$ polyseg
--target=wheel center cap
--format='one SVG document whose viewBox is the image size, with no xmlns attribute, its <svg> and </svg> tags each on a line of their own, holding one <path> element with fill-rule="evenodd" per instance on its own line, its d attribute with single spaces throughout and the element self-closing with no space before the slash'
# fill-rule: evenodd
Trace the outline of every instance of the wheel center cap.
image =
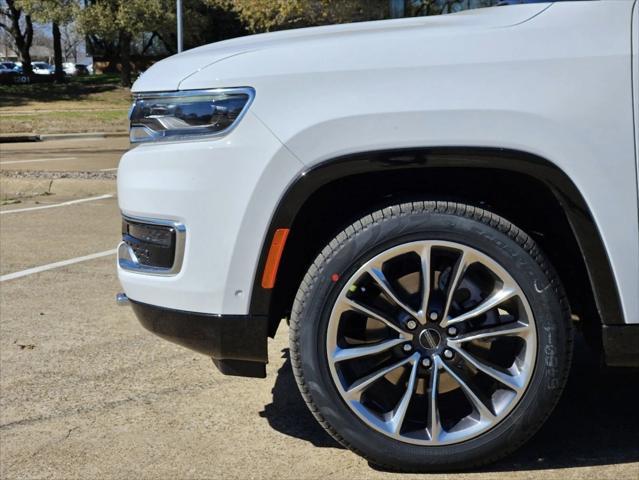
<svg viewBox="0 0 639 480">
<path fill-rule="evenodd" d="M 419 342 L 423 348 L 431 350 L 436 348 L 440 345 L 441 341 L 441 335 L 436 329 L 428 328 L 423 330 L 419 336 Z"/>
</svg>

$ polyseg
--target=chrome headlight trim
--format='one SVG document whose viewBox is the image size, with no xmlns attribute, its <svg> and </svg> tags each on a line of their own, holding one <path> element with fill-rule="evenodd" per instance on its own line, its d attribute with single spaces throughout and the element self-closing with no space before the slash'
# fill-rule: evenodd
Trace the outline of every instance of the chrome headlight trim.
<svg viewBox="0 0 639 480">
<path fill-rule="evenodd" d="M 165 142 L 171 142 L 213 138 L 225 136 L 233 130 L 240 122 L 250 107 L 255 97 L 255 90 L 251 87 L 233 87 L 225 88 L 187 90 L 160 92 L 141 92 L 133 95 L 134 100 L 129 111 L 130 133 L 130 143 Z M 202 96 L 229 95 L 236 94 L 246 95 L 247 99 L 240 112 L 230 125 L 220 131 L 212 131 L 204 126 L 191 127 L 191 132 L 170 134 L 171 130 L 157 131 L 150 128 L 148 126 L 134 123 L 133 116 L 138 102 L 156 99 L 183 98 L 189 98 Z M 137 136 L 136 133 L 143 134 L 143 136 Z"/>
</svg>

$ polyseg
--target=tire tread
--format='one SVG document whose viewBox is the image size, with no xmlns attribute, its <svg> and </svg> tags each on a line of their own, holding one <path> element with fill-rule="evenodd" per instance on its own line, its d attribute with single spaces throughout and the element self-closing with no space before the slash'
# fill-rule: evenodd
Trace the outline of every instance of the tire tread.
<svg viewBox="0 0 639 480">
<path fill-rule="evenodd" d="M 303 310 L 313 285 L 316 281 L 323 267 L 351 238 L 385 220 L 396 217 L 428 213 L 441 213 L 464 217 L 481 222 L 497 230 L 510 238 L 529 254 L 543 271 L 560 302 L 565 321 L 560 323 L 565 326 L 568 340 L 567 351 L 572 352 L 573 345 L 572 326 L 569 306 L 566 294 L 556 272 L 532 238 L 506 219 L 485 209 L 461 203 L 448 201 L 419 201 L 390 206 L 371 213 L 361 218 L 341 232 L 325 247 L 310 266 L 296 294 L 290 320 L 289 338 L 291 363 L 295 379 L 304 400 L 314 417 L 331 436 L 342 445 L 375 465 L 388 471 L 419 472 L 419 470 L 403 470 L 391 465 L 380 464 L 343 438 L 325 419 L 313 401 L 302 367 L 298 334 Z M 458 469 L 483 466 L 506 456 L 517 449 L 536 433 L 551 414 L 563 391 L 563 387 L 555 390 L 553 408 L 549 408 L 544 418 L 519 437 L 518 441 L 512 442 L 509 448 L 470 464 L 459 465 Z M 567 361 L 561 373 L 563 386 L 570 370 L 571 361 Z"/>
</svg>

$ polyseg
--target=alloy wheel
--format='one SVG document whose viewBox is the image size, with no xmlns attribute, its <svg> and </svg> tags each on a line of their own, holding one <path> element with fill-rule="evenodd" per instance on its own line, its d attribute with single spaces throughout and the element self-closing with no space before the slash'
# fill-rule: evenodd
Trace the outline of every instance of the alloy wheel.
<svg viewBox="0 0 639 480">
<path fill-rule="evenodd" d="M 326 353 L 332 379 L 344 402 L 366 425 L 387 436 L 406 443 L 422 445 L 441 445 L 454 444 L 479 436 L 504 420 L 524 394 L 533 373 L 537 351 L 537 336 L 532 310 L 520 286 L 498 262 L 471 246 L 448 241 L 431 240 L 402 244 L 386 250 L 363 264 L 344 284 L 331 311 L 327 330 Z"/>
</svg>

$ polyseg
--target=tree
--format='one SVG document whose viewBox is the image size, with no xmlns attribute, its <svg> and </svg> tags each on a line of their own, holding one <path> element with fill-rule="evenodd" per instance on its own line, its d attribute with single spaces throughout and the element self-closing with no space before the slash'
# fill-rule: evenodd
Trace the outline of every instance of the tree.
<svg viewBox="0 0 639 480">
<path fill-rule="evenodd" d="M 253 33 L 310 26 L 383 19 L 389 17 L 389 0 L 369 0 L 364 2 L 360 0 L 205 0 L 205 3 L 233 10 L 245 24 L 247 29 Z"/>
<path fill-rule="evenodd" d="M 406 2 L 406 16 L 412 16 L 435 15 L 458 12 L 464 10 L 492 6 L 503 2 L 500 0 L 418 0 L 412 1 Z"/>
<path fill-rule="evenodd" d="M 70 23 L 63 26 L 61 30 L 62 36 L 62 44 L 63 58 L 66 60 L 72 59 L 73 63 L 78 63 L 78 50 L 82 43 L 84 38 L 78 31 L 77 27 L 74 23 Z"/>
<path fill-rule="evenodd" d="M 174 9 L 174 2 L 170 0 L 87 0 L 86 7 L 80 11 L 78 17 L 79 25 L 82 31 L 107 44 L 115 47 L 121 64 L 121 82 L 123 86 L 130 86 L 132 78 L 131 49 L 134 37 L 144 32 L 154 31 L 159 25 L 163 25 Z"/>
<path fill-rule="evenodd" d="M 34 20 L 40 23 L 51 23 L 52 30 L 54 53 L 55 79 L 58 83 L 64 81 L 62 42 L 62 39 L 60 27 L 66 25 L 71 22 L 77 12 L 78 6 L 76 1 L 72 0 L 18 0 L 22 8 L 29 13 Z"/>
<path fill-rule="evenodd" d="M 19 58 L 22 63 L 23 73 L 27 76 L 31 77 L 32 73 L 30 50 L 33 39 L 33 23 L 30 15 L 24 12 L 19 2 L 14 0 L 5 0 L 6 7 L 1 7 L 0 11 L 1 15 L 0 23 L 0 27 L 10 35 L 16 48 Z"/>
<path fill-rule="evenodd" d="M 184 36 L 183 40 L 185 49 L 191 48 L 230 38 L 246 35 L 247 31 L 243 23 L 236 13 L 224 4 L 199 0 L 183 0 L 183 16 L 185 23 Z M 166 53 L 172 54 L 177 52 L 177 38 L 174 9 L 167 13 L 166 21 L 161 25 L 156 26 L 147 38 L 142 50 L 143 54 L 156 50 L 155 45 L 161 46 Z"/>
<path fill-rule="evenodd" d="M 318 0 L 203 0 L 206 4 L 218 6 L 235 12 L 245 25 L 248 31 L 254 33 L 311 26 L 384 19 L 396 16 L 413 16 L 436 15 L 497 4 L 501 0 L 402 0 Z"/>
</svg>

